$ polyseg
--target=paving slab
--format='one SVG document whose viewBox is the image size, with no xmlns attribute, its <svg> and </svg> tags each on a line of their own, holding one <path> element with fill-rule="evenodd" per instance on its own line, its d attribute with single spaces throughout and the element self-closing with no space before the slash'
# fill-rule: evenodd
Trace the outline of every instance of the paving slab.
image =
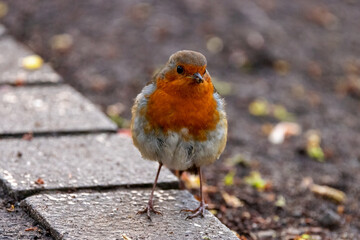
<svg viewBox="0 0 360 240">
<path fill-rule="evenodd" d="M 102 131 L 115 131 L 117 126 L 91 103 L 80 94 L 72 88 L 66 85 L 53 85 L 51 86 L 36 86 L 18 87 L 4 86 L 0 87 L 0 136 L 4 135 L 21 134 L 29 132 L 38 133 L 79 132 Z"/>
<path fill-rule="evenodd" d="M 155 206 L 157 210 L 161 211 L 163 215 L 154 215 L 150 222 L 145 215 L 137 215 L 136 212 L 144 207 L 150 194 L 150 190 L 124 190 L 115 192 L 97 193 L 57 194 L 50 195 L 48 194 L 33 196 L 25 199 L 21 204 L 30 214 L 34 218 L 49 229 L 55 239 L 123 239 L 123 234 L 130 239 L 153 240 L 166 239 L 189 239 L 193 240 L 198 239 L 238 239 L 235 234 L 224 225 L 215 217 L 211 213 L 207 211 L 204 218 L 196 218 L 189 220 L 185 220 L 187 213 L 179 213 L 181 209 L 188 208 L 196 208 L 199 204 L 188 191 L 172 190 L 160 190 L 155 192 Z"/>
<path fill-rule="evenodd" d="M 1 24 L 0 26 L 0 84 L 9 84 L 20 85 L 24 84 L 47 83 L 58 83 L 62 81 L 60 76 L 46 63 L 40 68 L 35 70 L 27 70 L 23 68 L 21 63 L 23 58 L 27 56 L 34 55 L 34 53 L 29 50 L 14 39 L 8 35 L 1 34 L 1 32 L 6 32 Z"/>
<path fill-rule="evenodd" d="M 19 199 L 40 191 L 76 189 L 91 189 L 122 187 L 151 187 L 156 175 L 158 163 L 142 159 L 139 152 L 134 146 L 130 137 L 117 134 L 91 134 L 78 136 L 46 137 L 35 138 L 30 141 L 19 139 L 7 139 L 0 142 L 0 180 L 9 192 L 14 196 Z M 164 168 L 161 172 L 159 179 L 159 186 L 165 188 L 178 188 L 178 180 L 168 169 Z M 43 181 L 43 185 L 38 181 L 39 177 Z"/>
</svg>

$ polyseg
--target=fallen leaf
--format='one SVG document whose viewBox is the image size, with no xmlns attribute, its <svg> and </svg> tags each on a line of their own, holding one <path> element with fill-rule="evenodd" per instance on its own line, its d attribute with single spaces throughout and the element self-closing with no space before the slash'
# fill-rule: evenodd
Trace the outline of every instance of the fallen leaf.
<svg viewBox="0 0 360 240">
<path fill-rule="evenodd" d="M 301 126 L 300 128 L 299 124 L 290 122 L 280 122 L 273 128 L 268 138 L 269 141 L 274 144 L 279 144 L 283 143 L 286 137 L 291 136 L 295 136 L 300 134 L 301 132 Z"/>
<path fill-rule="evenodd" d="M 126 240 L 133 240 L 125 234 L 122 234 L 123 239 Z"/>
<path fill-rule="evenodd" d="M 200 179 L 198 175 L 191 174 L 186 172 L 184 172 L 181 177 L 181 180 L 184 182 L 187 189 L 198 189 L 200 186 Z"/>
<path fill-rule="evenodd" d="M 310 236 L 311 235 L 306 234 L 302 234 L 301 236 L 294 238 L 297 240 L 307 240 L 311 239 Z"/>
<path fill-rule="evenodd" d="M 14 212 L 15 210 L 15 208 L 13 204 L 10 206 L 10 208 L 5 209 L 9 212 Z"/>
<path fill-rule="evenodd" d="M 273 105 L 273 116 L 279 120 L 284 121 L 291 121 L 295 119 L 294 115 L 287 111 L 287 110 L 284 106 L 277 104 L 275 105 Z"/>
<path fill-rule="evenodd" d="M 295 116 L 291 113 L 287 111 L 287 110 L 283 105 L 270 103 L 266 100 L 262 99 L 256 99 L 250 103 L 248 107 L 249 113 L 255 116 L 271 116 L 279 120 L 284 121 L 293 121 L 295 120 Z"/>
<path fill-rule="evenodd" d="M 285 208 L 286 202 L 286 201 L 284 197 L 285 196 L 280 195 L 280 197 L 279 195 L 275 203 L 275 206 L 283 208 L 284 206 Z"/>
<path fill-rule="evenodd" d="M 230 171 L 224 178 L 224 183 L 226 186 L 230 186 L 234 184 L 234 177 L 236 173 L 235 171 Z"/>
<path fill-rule="evenodd" d="M 267 184 L 267 182 L 263 179 L 262 178 L 260 173 L 256 171 L 252 171 L 251 173 L 250 171 L 250 175 L 244 178 L 245 183 L 252 186 L 257 189 L 257 190 L 262 191 L 266 188 Z"/>
<path fill-rule="evenodd" d="M 325 155 L 321 147 L 319 146 L 309 146 L 309 148 L 308 146 L 306 150 L 308 155 L 308 156 L 320 162 L 324 162 L 325 160 Z"/>
<path fill-rule="evenodd" d="M 308 156 L 320 162 L 324 162 L 325 160 L 325 155 L 320 145 L 321 143 L 321 139 L 320 134 L 318 131 L 314 130 L 310 130 L 305 134 L 306 136 L 306 151 Z"/>
<path fill-rule="evenodd" d="M 321 140 L 320 133 L 319 131 L 315 130 L 311 130 L 307 131 L 305 135 L 306 135 L 307 145 L 310 146 L 316 146 L 320 145 Z"/>
<path fill-rule="evenodd" d="M 229 207 L 236 208 L 243 207 L 244 205 L 244 203 L 239 199 L 237 197 L 233 195 L 231 195 L 225 192 L 223 192 L 222 195 L 223 198 L 226 203 Z"/>
<path fill-rule="evenodd" d="M 209 211 L 214 215 L 215 215 L 219 212 L 215 209 L 210 209 Z"/>
<path fill-rule="evenodd" d="M 25 231 L 36 231 L 39 229 L 36 227 L 32 227 L 25 229 Z"/>
<path fill-rule="evenodd" d="M 343 205 L 339 205 L 337 208 L 337 213 L 341 215 L 343 214 L 345 210 L 345 206 Z"/>
<path fill-rule="evenodd" d="M 269 103 L 265 100 L 257 99 L 249 104 L 249 110 L 250 114 L 254 115 L 255 116 L 264 116 L 268 115 L 270 111 L 269 108 Z"/>
<path fill-rule="evenodd" d="M 39 185 L 43 185 L 45 183 L 43 179 L 42 178 L 38 178 L 35 182 L 35 184 Z"/>
<path fill-rule="evenodd" d="M 22 64 L 23 68 L 30 70 L 35 70 L 41 68 L 43 64 L 43 60 L 40 56 L 36 55 L 33 55 L 25 57 L 22 60 Z"/>
<path fill-rule="evenodd" d="M 327 186 L 314 184 L 310 186 L 310 190 L 314 193 L 321 196 L 331 200 L 333 200 L 338 203 L 343 203 L 346 199 L 346 195 L 344 192 L 334 188 Z"/>
</svg>

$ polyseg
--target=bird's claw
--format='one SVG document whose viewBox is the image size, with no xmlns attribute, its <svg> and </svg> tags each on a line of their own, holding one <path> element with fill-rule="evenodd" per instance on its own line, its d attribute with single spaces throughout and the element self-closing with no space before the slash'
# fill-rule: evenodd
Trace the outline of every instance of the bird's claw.
<svg viewBox="0 0 360 240">
<path fill-rule="evenodd" d="M 199 216 L 204 217 L 204 215 L 205 211 L 208 206 L 207 204 L 203 203 L 201 203 L 199 207 L 195 209 L 191 210 L 192 209 L 183 209 L 179 212 L 181 213 L 182 212 L 189 212 L 193 213 L 193 214 L 186 217 L 186 221 L 188 219 L 196 218 L 195 217 Z"/>
<path fill-rule="evenodd" d="M 145 207 L 145 209 L 138 211 L 137 214 L 142 214 L 146 213 L 148 218 L 151 221 L 152 220 L 150 215 L 151 213 L 152 212 L 156 214 L 163 215 L 162 213 L 154 209 L 153 205 L 151 203 L 147 203 L 149 204 Z"/>
</svg>

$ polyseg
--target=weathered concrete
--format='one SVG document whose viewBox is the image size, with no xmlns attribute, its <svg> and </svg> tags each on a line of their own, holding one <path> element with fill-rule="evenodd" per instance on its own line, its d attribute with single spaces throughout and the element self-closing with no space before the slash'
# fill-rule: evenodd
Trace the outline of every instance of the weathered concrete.
<svg viewBox="0 0 360 240">
<path fill-rule="evenodd" d="M 156 162 L 147 161 L 142 159 L 139 152 L 135 148 L 130 137 L 113 134 L 90 134 L 92 135 L 70 136 L 64 136 L 56 138 L 43 137 L 35 138 L 30 141 L 18 139 L 7 139 L 4 141 L 0 141 L 0 179 L 4 184 L 9 192 L 19 198 L 22 198 L 38 191 L 50 190 L 96 188 L 105 188 L 135 186 L 145 186 L 150 187 L 154 180 L 158 165 Z M 170 171 L 164 168 L 160 174 L 159 185 L 165 188 L 178 186 L 177 179 Z M 40 178 L 43 180 L 43 184 L 34 183 Z"/>
<path fill-rule="evenodd" d="M 131 239 L 152 239 L 156 240 L 167 239 L 238 239 L 235 234 L 226 227 L 215 217 L 211 213 L 206 212 L 205 218 L 196 218 L 189 220 L 184 220 L 188 213 L 178 213 L 182 208 L 196 208 L 199 204 L 192 196 L 189 192 L 175 190 L 157 191 L 154 199 L 156 209 L 162 212 L 163 216 L 159 215 L 153 215 L 150 222 L 145 215 L 136 215 L 136 212 L 144 207 L 150 194 L 150 190 L 123 190 L 114 192 L 100 193 L 90 193 L 42 195 L 38 195 L 27 198 L 22 202 L 22 206 L 37 220 L 51 231 L 52 235 L 57 239 L 123 239 L 122 236 L 124 234 Z"/>
<path fill-rule="evenodd" d="M 56 85 L 54 86 L 48 86 L 16 87 L 4 86 L 0 87 L 0 135 L 22 134 L 27 132 L 42 133 L 73 132 L 102 131 L 116 131 L 116 126 L 108 118 L 86 99 L 70 87 L 65 85 Z"/>
<path fill-rule="evenodd" d="M 0 84 L 12 84 L 19 85 L 23 84 L 46 83 L 57 83 L 61 81 L 61 77 L 46 63 L 40 68 L 36 70 L 27 70 L 22 68 L 21 63 L 22 58 L 34 54 L 18 43 L 11 37 L 7 35 L 2 36 L 1 31 L 5 32 L 4 28 L 0 24 Z"/>
</svg>

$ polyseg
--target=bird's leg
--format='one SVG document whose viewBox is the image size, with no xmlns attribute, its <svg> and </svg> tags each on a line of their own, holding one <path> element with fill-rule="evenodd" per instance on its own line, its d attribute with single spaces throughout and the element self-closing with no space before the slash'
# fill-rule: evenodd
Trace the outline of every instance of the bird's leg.
<svg viewBox="0 0 360 240">
<path fill-rule="evenodd" d="M 186 217 L 186 219 L 191 219 L 198 216 L 204 217 L 205 210 L 208 205 L 206 204 L 205 204 L 202 187 L 202 183 L 203 181 L 201 172 L 201 168 L 199 166 L 198 170 L 200 181 L 200 193 L 201 201 L 199 207 L 193 210 L 187 209 L 182 209 L 181 212 L 186 211 L 184 212 L 189 212 L 193 213 L 193 214 Z"/>
<path fill-rule="evenodd" d="M 159 167 L 156 176 L 151 193 L 147 206 L 146 205 L 145 209 L 138 211 L 137 214 L 141 214 L 146 213 L 148 218 L 151 220 L 150 213 L 150 212 L 154 212 L 154 213 L 162 215 L 162 213 L 158 211 L 155 210 L 153 206 L 153 196 L 156 186 L 157 182 L 160 172 L 162 165 L 162 163 L 159 163 Z"/>
</svg>

